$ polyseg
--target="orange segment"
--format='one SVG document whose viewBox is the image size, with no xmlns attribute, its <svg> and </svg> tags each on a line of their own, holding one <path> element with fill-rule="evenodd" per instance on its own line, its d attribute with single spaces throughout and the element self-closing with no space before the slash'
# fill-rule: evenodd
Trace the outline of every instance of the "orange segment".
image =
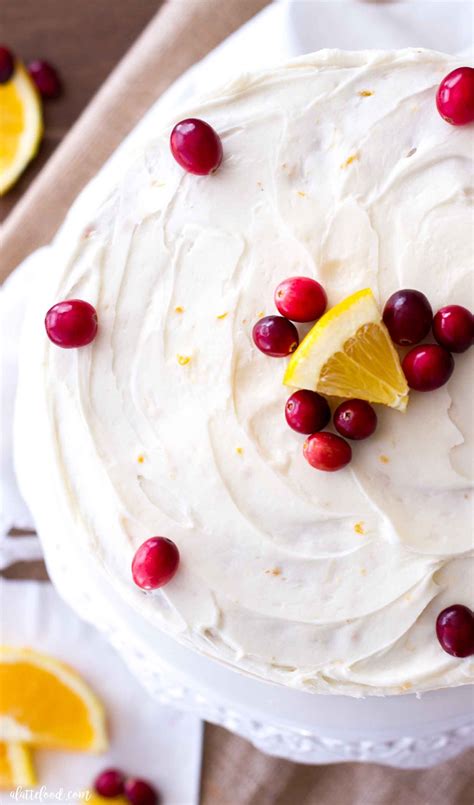
<svg viewBox="0 0 474 805">
<path fill-rule="evenodd" d="M 81 677 L 72 669 L 56 659 L 29 649 L 2 647 L 0 651 L 0 736 L 3 740 L 26 742 L 44 747 L 100 752 L 106 748 L 107 743 L 102 705 Z"/>
<path fill-rule="evenodd" d="M 355 397 L 391 406 L 395 388 L 403 397 L 405 393 L 404 386 L 397 373 L 395 361 L 390 361 L 390 352 L 396 352 L 388 343 L 384 332 L 375 324 L 366 324 L 355 335 L 345 343 L 343 351 L 338 352 L 322 367 L 318 385 L 318 391 L 329 396 Z"/>
<path fill-rule="evenodd" d="M 33 766 L 31 751 L 26 745 L 19 743 L 9 743 L 0 741 L 0 788 L 11 788 L 18 785 L 31 786 L 36 785 L 36 777 Z"/>
</svg>

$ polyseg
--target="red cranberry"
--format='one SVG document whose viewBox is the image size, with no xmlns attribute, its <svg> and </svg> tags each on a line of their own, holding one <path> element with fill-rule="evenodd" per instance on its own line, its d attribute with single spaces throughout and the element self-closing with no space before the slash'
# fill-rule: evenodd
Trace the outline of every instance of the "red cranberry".
<svg viewBox="0 0 474 805">
<path fill-rule="evenodd" d="M 7 47 L 0 45 L 0 85 L 8 82 L 12 76 L 14 71 L 14 58 L 12 53 Z"/>
<path fill-rule="evenodd" d="M 42 60 L 34 60 L 28 66 L 28 71 L 40 94 L 45 99 L 54 99 L 60 96 L 62 89 L 62 84 L 58 73 L 55 67 L 46 61 Z"/>
<path fill-rule="evenodd" d="M 158 801 L 158 796 L 154 788 L 150 784 L 143 780 L 135 778 L 126 779 L 124 792 L 131 805 L 156 805 Z"/>
<path fill-rule="evenodd" d="M 454 368 L 454 360 L 451 354 L 442 347 L 436 344 L 426 344 L 415 347 L 408 352 L 403 361 L 402 367 L 409 386 L 413 389 L 425 392 L 437 389 L 445 384 L 452 375 Z"/>
<path fill-rule="evenodd" d="M 107 769 L 98 775 L 94 783 L 95 790 L 100 796 L 108 798 L 117 797 L 123 793 L 125 780 L 124 775 L 116 769 Z"/>
<path fill-rule="evenodd" d="M 453 125 L 464 125 L 474 121 L 474 68 L 465 66 L 455 69 L 444 78 L 439 86 L 436 97 L 436 102 L 439 113 L 445 120 Z"/>
<path fill-rule="evenodd" d="M 97 314 L 94 307 L 84 300 L 72 299 L 55 304 L 47 313 L 45 319 L 46 332 L 51 341 L 62 348 L 71 348 L 85 346 L 94 340 L 98 327 Z"/>
<path fill-rule="evenodd" d="M 220 165 L 223 157 L 222 144 L 220 138 L 213 128 L 203 120 L 190 118 L 177 123 L 171 132 L 170 145 L 172 153 L 177 162 L 189 173 L 200 175 L 205 175 L 215 172 Z"/>
<path fill-rule="evenodd" d="M 417 290 L 405 289 L 396 292 L 390 296 L 384 307 L 383 320 L 393 341 L 397 344 L 404 346 L 410 346 L 420 342 L 429 332 L 432 321 L 432 308 L 426 296 Z"/>
<path fill-rule="evenodd" d="M 352 455 L 352 450 L 349 444 L 339 436 L 328 432 L 314 433 L 306 440 L 303 446 L 303 454 L 311 466 L 323 471 L 332 472 L 343 468 L 351 461 Z"/>
<path fill-rule="evenodd" d="M 340 404 L 334 413 L 333 419 L 335 428 L 341 435 L 354 440 L 361 440 L 367 438 L 373 434 L 377 425 L 377 416 L 372 406 L 366 401 L 358 399 L 352 399 Z"/>
<path fill-rule="evenodd" d="M 300 390 L 291 395 L 286 403 L 285 410 L 286 421 L 291 428 L 299 433 L 310 434 L 321 430 L 327 425 L 330 420 L 331 414 L 327 400 L 318 393 L 308 390 Z"/>
<path fill-rule="evenodd" d="M 135 584 L 145 590 L 156 589 L 165 585 L 173 578 L 178 568 L 180 556 L 178 549 L 174 542 L 164 537 L 152 537 L 147 540 L 137 549 L 132 562 L 132 574 Z"/>
<path fill-rule="evenodd" d="M 453 605 L 443 610 L 438 616 L 436 623 L 436 633 L 439 641 L 444 651 L 456 657 L 466 657 L 474 654 L 474 614 L 468 607 L 461 605 Z"/>
<path fill-rule="evenodd" d="M 461 353 L 465 351 L 470 347 L 474 340 L 474 317 L 472 313 L 464 307 L 457 305 L 450 305 L 439 310 L 436 314 L 433 321 L 433 333 L 439 344 L 452 352 Z"/>
<path fill-rule="evenodd" d="M 267 355 L 273 357 L 284 357 L 295 351 L 299 343 L 299 338 L 297 329 L 289 320 L 280 316 L 266 316 L 258 321 L 253 328 L 252 334 L 254 342 L 258 349 Z"/>
<path fill-rule="evenodd" d="M 282 315 L 296 322 L 308 322 L 318 320 L 325 311 L 327 304 L 326 292 L 320 283 L 308 277 L 293 277 L 280 282 L 275 292 L 275 303 L 278 310 Z"/>
</svg>

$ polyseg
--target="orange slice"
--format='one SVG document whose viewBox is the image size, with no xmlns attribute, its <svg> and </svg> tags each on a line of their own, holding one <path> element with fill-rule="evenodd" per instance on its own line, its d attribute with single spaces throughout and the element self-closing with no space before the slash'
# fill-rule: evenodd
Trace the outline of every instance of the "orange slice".
<svg viewBox="0 0 474 805">
<path fill-rule="evenodd" d="M 3 646 L 0 650 L 0 739 L 6 741 L 33 744 L 41 747 L 98 752 L 105 750 L 107 746 L 104 712 L 103 706 L 85 682 L 73 669 L 54 658 L 29 649 Z"/>
<path fill-rule="evenodd" d="M 9 743 L 0 741 L 0 788 L 11 788 L 18 785 L 31 786 L 36 785 L 36 776 L 34 770 L 30 748 L 25 745 L 20 743 Z"/>
<path fill-rule="evenodd" d="M 22 64 L 17 62 L 13 76 L 8 82 L 0 85 L 0 195 L 4 194 L 13 185 L 32 158 L 36 155 L 41 139 L 43 130 L 41 100 L 33 82 Z"/>
</svg>

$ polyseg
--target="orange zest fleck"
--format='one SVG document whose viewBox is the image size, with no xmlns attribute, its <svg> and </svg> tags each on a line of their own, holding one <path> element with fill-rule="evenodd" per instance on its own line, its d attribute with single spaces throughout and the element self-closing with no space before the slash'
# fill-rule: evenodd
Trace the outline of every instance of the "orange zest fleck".
<svg viewBox="0 0 474 805">
<path fill-rule="evenodd" d="M 364 535 L 365 533 L 364 524 L 362 521 L 358 522 L 354 525 L 354 530 L 357 534 Z"/>
<path fill-rule="evenodd" d="M 228 312 L 224 312 L 216 317 L 218 320 L 222 320 L 226 318 L 228 316 Z"/>
<path fill-rule="evenodd" d="M 359 96 L 364 97 L 369 97 L 375 94 L 374 93 L 374 92 L 375 91 L 363 89 L 365 90 L 360 90 L 358 93 Z"/>
<path fill-rule="evenodd" d="M 180 306 L 176 306 L 175 308 L 175 312 L 180 314 L 184 312 L 184 307 Z"/>
<path fill-rule="evenodd" d="M 340 165 L 341 169 L 345 169 L 346 168 L 354 162 L 359 160 L 359 158 L 360 158 L 358 153 L 355 153 L 351 155 Z"/>
<path fill-rule="evenodd" d="M 179 364 L 179 365 L 184 366 L 188 364 L 191 360 L 191 357 L 189 356 L 182 355 L 178 354 L 177 356 L 177 360 Z"/>
<path fill-rule="evenodd" d="M 380 462 L 384 464 L 388 464 L 390 461 L 389 457 L 383 454 L 382 453 L 379 457 Z"/>
</svg>

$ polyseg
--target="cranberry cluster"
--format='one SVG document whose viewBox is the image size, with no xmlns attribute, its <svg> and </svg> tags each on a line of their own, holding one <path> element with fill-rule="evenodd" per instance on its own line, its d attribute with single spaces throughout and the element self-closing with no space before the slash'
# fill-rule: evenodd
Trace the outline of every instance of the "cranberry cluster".
<svg viewBox="0 0 474 805">
<path fill-rule="evenodd" d="M 107 769 L 98 775 L 94 783 L 94 789 L 101 797 L 108 798 L 114 798 L 124 795 L 131 805 L 156 805 L 159 801 L 159 796 L 153 787 L 144 780 L 132 777 L 126 777 L 119 769 Z"/>
<path fill-rule="evenodd" d="M 322 286 L 312 278 L 298 276 L 287 279 L 280 283 L 275 291 L 274 300 L 280 316 L 272 315 L 261 318 L 255 325 L 252 333 L 255 344 L 265 354 L 272 357 L 285 357 L 295 351 L 299 343 L 299 334 L 293 322 L 303 323 L 315 321 L 321 317 L 327 307 L 327 296 Z"/>
<path fill-rule="evenodd" d="M 291 395 L 285 406 L 285 415 L 288 425 L 297 432 L 308 436 L 303 447 L 303 454 L 310 465 L 320 470 L 331 472 L 341 469 L 349 463 L 352 457 L 352 450 L 349 444 L 342 436 L 354 440 L 361 440 L 371 435 L 376 428 L 377 417 L 371 405 L 363 400 L 353 399 L 342 403 L 336 410 L 333 417 L 334 426 L 340 435 L 322 431 L 331 420 L 331 411 L 327 400 L 315 391 L 301 390 Z M 287 279 L 280 283 L 275 291 L 274 300 L 280 316 L 272 315 L 262 318 L 254 325 L 252 333 L 255 345 L 265 354 L 272 357 L 285 357 L 292 353 L 299 345 L 299 334 L 293 322 L 303 323 L 314 322 L 322 316 L 327 306 L 327 295 L 321 284 L 311 278 L 298 276 Z"/>
<path fill-rule="evenodd" d="M 431 391 L 439 388 L 448 381 L 454 370 L 454 360 L 451 353 L 461 353 L 467 350 L 474 341 L 474 317 L 470 311 L 459 305 L 451 305 L 440 309 L 434 317 L 430 303 L 424 294 L 411 288 L 395 292 L 388 300 L 383 311 L 383 320 L 395 344 L 404 347 L 412 347 L 405 356 L 402 362 L 402 367 L 410 388 L 423 392 Z M 437 343 L 422 344 L 414 346 L 427 337 L 431 329 Z"/>
<path fill-rule="evenodd" d="M 60 96 L 62 89 L 62 84 L 58 72 L 49 62 L 37 59 L 29 63 L 27 66 L 28 71 L 38 91 L 43 99 L 53 99 Z M 5 84 L 12 78 L 15 68 L 15 58 L 10 49 L 0 44 L 0 84 Z"/>
<path fill-rule="evenodd" d="M 309 434 L 303 446 L 303 455 L 311 466 L 319 470 L 331 472 L 341 469 L 351 462 L 352 456 L 352 448 L 346 440 L 362 440 L 373 434 L 377 425 L 377 416 L 372 406 L 364 400 L 352 399 L 345 401 L 337 407 L 333 415 L 333 425 L 340 435 L 329 432 L 321 432 L 331 419 L 331 411 L 325 398 L 315 392 L 297 391 L 288 400 L 285 407 L 286 421 L 297 432 Z M 310 414 L 319 411 L 319 418 L 313 415 L 312 422 Z M 311 428 L 302 430 L 304 426 L 308 427 L 311 423 Z M 301 411 L 306 407 L 306 412 Z"/>
<path fill-rule="evenodd" d="M 394 344 L 413 347 L 403 358 L 402 367 L 410 387 L 419 391 L 430 391 L 439 388 L 448 381 L 454 369 L 452 352 L 459 353 L 466 351 L 474 341 L 474 317 L 470 311 L 459 305 L 451 305 L 440 309 L 433 318 L 433 312 L 427 297 L 418 290 L 404 289 L 393 294 L 384 306 L 383 319 Z M 373 434 L 377 425 L 377 416 L 372 406 L 364 400 L 352 399 L 340 404 L 333 414 L 333 424 L 339 435 L 320 432 L 330 423 L 331 413 L 327 400 L 318 393 L 307 390 L 300 390 L 291 395 L 286 404 L 285 414 L 288 425 L 299 433 L 308 435 L 303 447 L 304 456 L 313 467 L 325 471 L 335 471 L 343 468 L 351 461 L 352 449 L 345 439 L 362 440 Z M 280 283 L 275 292 L 275 303 L 282 316 L 265 316 L 254 325 L 252 334 L 255 345 L 265 354 L 274 357 L 286 357 L 297 348 L 299 341 L 298 331 L 292 322 L 316 321 L 324 312 L 327 304 L 327 295 L 319 283 L 307 277 L 292 277 Z M 437 344 L 416 345 L 426 337 L 432 328 Z"/>
</svg>

